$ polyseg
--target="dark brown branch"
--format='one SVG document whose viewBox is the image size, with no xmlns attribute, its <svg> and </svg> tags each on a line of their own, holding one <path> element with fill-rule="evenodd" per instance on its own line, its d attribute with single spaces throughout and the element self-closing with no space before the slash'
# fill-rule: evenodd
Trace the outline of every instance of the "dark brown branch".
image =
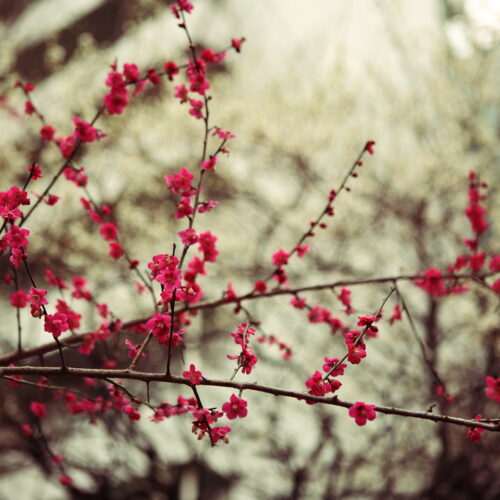
<svg viewBox="0 0 500 500">
<path fill-rule="evenodd" d="M 394 283 L 400 281 L 412 281 L 422 277 L 422 274 L 413 274 L 409 275 L 399 275 L 386 277 L 349 280 L 342 280 L 323 284 L 301 287 L 290 289 L 275 289 L 263 294 L 249 294 L 241 296 L 235 301 L 228 301 L 221 299 L 192 306 L 180 307 L 177 311 L 178 314 L 189 310 L 200 310 L 211 309 L 227 305 L 231 305 L 245 301 L 263 299 L 270 297 L 284 295 L 294 295 L 300 293 L 313 292 L 328 289 L 333 289 L 342 286 L 354 286 L 372 284 Z M 0 356 L 0 365 L 3 365 L 48 353 L 53 351 L 56 347 L 53 343 L 40 346 L 20 352 L 12 352 L 6 355 Z M 499 273 L 490 272 L 481 274 L 443 274 L 442 279 L 471 280 L 475 281 L 484 279 Z M 83 342 L 87 333 L 75 335 L 63 339 L 63 346 L 75 346 Z M 133 327 L 146 322 L 150 317 L 145 318 L 138 318 L 127 322 L 122 325 L 122 330 L 126 330 Z"/>
<path fill-rule="evenodd" d="M 57 376 L 66 376 L 85 377 L 101 379 L 125 379 L 140 380 L 146 382 L 164 382 L 183 385 L 192 387 L 190 380 L 185 378 L 161 373 L 154 373 L 123 370 L 76 368 L 69 367 L 65 370 L 60 367 L 0 367 L 0 376 L 24 375 L 28 376 L 35 375 L 50 377 Z M 306 401 L 347 408 L 351 407 L 353 403 L 341 400 L 336 397 L 327 398 L 255 383 L 240 383 L 231 381 L 210 379 L 204 378 L 199 385 L 234 388 L 239 391 L 256 391 L 278 396 L 293 398 Z M 379 413 L 440 422 L 472 428 L 481 428 L 495 432 L 500 432 L 500 424 L 489 424 L 482 422 L 444 415 L 439 415 L 428 412 L 417 411 L 385 406 L 375 406 L 375 411 Z"/>
</svg>

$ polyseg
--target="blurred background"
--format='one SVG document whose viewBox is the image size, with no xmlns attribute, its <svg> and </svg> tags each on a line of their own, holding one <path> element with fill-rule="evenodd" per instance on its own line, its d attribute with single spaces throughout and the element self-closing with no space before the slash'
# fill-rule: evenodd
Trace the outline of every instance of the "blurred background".
<svg viewBox="0 0 500 500">
<path fill-rule="evenodd" d="M 219 259 L 200 281 L 207 299 L 218 299 L 230 281 L 241 295 L 272 270 L 271 255 L 279 248 L 290 249 L 323 207 L 330 189 L 336 188 L 367 140 L 377 140 L 376 151 L 335 204 L 336 214 L 325 231 L 317 231 L 310 254 L 288 266 L 290 286 L 415 273 L 434 266 L 443 270 L 465 251 L 463 239 L 472 235 L 463 211 L 467 204 L 467 174 L 474 169 L 489 185 L 487 206 L 490 228 L 481 239 L 484 251 L 498 254 L 500 98 L 500 8 L 496 0 L 380 0 L 254 1 L 198 0 L 188 22 L 196 47 L 227 48 L 232 37 L 246 37 L 241 54 L 231 53 L 211 74 L 211 123 L 236 134 L 228 155 L 207 179 L 206 194 L 221 205 L 195 222 L 198 232 L 209 230 L 218 236 Z M 59 486 L 43 443 L 23 436 L 19 424 L 32 421 L 26 402 L 44 396 L 23 387 L 15 391 L 4 382 L 0 386 L 0 498 L 224 499 L 353 498 L 499 498 L 499 435 L 486 433 L 475 445 L 466 439 L 464 429 L 384 415 L 360 429 L 343 409 L 244 393 L 249 402 L 249 418 L 234 424 L 229 445 L 195 441 L 188 414 L 155 424 L 144 409 L 140 423 L 131 422 L 122 414 L 107 411 L 93 426 L 86 417 L 71 417 L 48 397 L 49 415 L 42 421 L 48 446 L 63 455 L 74 482 L 70 488 Z M 37 87 L 32 96 L 47 122 L 63 135 L 71 134 L 73 115 L 90 121 L 101 102 L 110 63 L 136 63 L 142 70 L 187 58 L 185 36 L 162 0 L 1 0 L 0 5 L 0 167 L 3 190 L 23 183 L 31 161 L 42 164 L 46 179 L 60 167 L 59 151 L 38 139 L 39 121 L 23 113 L 24 99 L 14 81 L 32 81 Z M 400 287 L 416 325 L 417 341 L 407 321 L 383 326 L 362 364 L 349 369 L 338 395 L 342 399 L 424 411 L 435 403 L 435 412 L 468 418 L 498 415 L 498 406 L 484 395 L 484 375 L 499 376 L 500 334 L 497 297 L 477 285 L 464 295 L 433 299 L 408 282 Z M 98 125 L 109 137 L 80 151 L 74 164 L 87 167 L 91 197 L 112 207 L 126 250 L 145 269 L 153 254 L 169 253 L 184 223 L 174 219 L 175 203 L 162 178 L 184 167 L 195 170 L 200 157 L 203 129 L 173 97 L 173 86 L 161 84 L 140 94 L 121 116 L 103 116 Z M 126 263 L 108 258 L 107 247 L 79 204 L 80 190 L 62 178 L 51 193 L 62 197 L 55 207 L 41 206 L 26 225 L 32 232 L 30 262 L 37 281 L 44 284 L 43 270 L 48 266 L 67 279 L 84 274 L 97 301 L 108 303 L 114 314 L 125 321 L 151 314 L 151 300 L 137 293 Z M 298 390 L 321 363 L 324 355 L 341 357 L 344 340 L 290 306 L 287 297 L 249 303 L 250 314 L 261 322 L 260 334 L 275 335 L 293 348 L 293 358 L 283 361 L 276 346 L 255 343 L 260 362 L 248 380 Z M 235 363 L 225 358 L 236 349 L 229 334 L 246 318 L 227 307 L 200 312 L 186 332 L 185 364 L 193 362 L 210 378 L 230 378 Z M 375 312 L 389 285 L 352 286 L 354 316 Z M 93 367 L 115 357 L 126 368 L 125 338 L 138 339 L 124 332 L 111 351 L 99 346 L 89 358 L 71 351 L 71 362 Z M 1 353 L 15 349 L 15 314 L 9 304 L 10 288 L 2 284 Z M 333 292 L 308 293 L 308 303 L 323 306 L 354 327 Z M 189 390 L 152 385 L 152 400 L 174 402 L 179 394 L 189 397 Z M 84 319 L 81 332 L 94 330 L 101 323 L 92 305 L 73 304 Z M 37 322 L 22 319 L 28 346 L 48 341 Z M 200 389 L 206 407 L 219 406 L 229 398 L 231 390 Z M 162 369 L 165 353 L 150 347 L 144 366 Z M 434 371 L 439 374 L 454 402 L 437 397 Z M 144 398 L 145 385 L 128 382 L 125 386 Z M 58 363 L 56 355 L 44 357 L 47 365 Z M 5 256 L 0 263 L 2 275 L 9 270 Z M 177 372 L 184 368 L 180 357 L 174 360 Z M 105 389 L 79 387 L 97 394 Z"/>
</svg>

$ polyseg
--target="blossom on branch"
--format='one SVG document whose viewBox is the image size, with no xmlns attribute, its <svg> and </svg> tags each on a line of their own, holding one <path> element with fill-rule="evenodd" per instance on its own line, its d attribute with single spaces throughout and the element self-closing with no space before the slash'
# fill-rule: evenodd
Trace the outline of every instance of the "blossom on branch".
<svg viewBox="0 0 500 500">
<path fill-rule="evenodd" d="M 232 394 L 229 401 L 222 405 L 222 410 L 226 415 L 228 419 L 232 420 L 238 418 L 243 418 L 247 416 L 247 401 L 238 397 L 234 394 Z"/>
<path fill-rule="evenodd" d="M 349 410 L 349 416 L 355 419 L 356 424 L 360 426 L 364 426 L 368 420 L 372 421 L 376 418 L 375 405 L 368 405 L 363 402 L 356 402 Z"/>
</svg>

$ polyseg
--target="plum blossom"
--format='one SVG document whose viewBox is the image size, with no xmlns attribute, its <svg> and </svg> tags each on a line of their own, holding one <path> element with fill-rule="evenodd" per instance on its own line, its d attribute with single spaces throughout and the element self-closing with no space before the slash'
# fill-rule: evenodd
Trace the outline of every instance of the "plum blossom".
<svg viewBox="0 0 500 500">
<path fill-rule="evenodd" d="M 355 419 L 356 424 L 360 426 L 364 426 L 368 420 L 372 421 L 376 418 L 375 405 L 368 405 L 363 402 L 356 402 L 349 410 L 349 416 Z"/>
<path fill-rule="evenodd" d="M 228 419 L 232 420 L 238 418 L 243 418 L 247 416 L 247 401 L 238 397 L 234 394 L 232 394 L 229 402 L 224 403 L 222 406 L 222 410 L 226 415 Z"/>
</svg>

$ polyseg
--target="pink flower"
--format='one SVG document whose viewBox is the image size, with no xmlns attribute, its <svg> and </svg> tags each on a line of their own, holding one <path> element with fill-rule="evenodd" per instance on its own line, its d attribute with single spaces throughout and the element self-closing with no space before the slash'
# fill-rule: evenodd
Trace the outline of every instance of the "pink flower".
<svg viewBox="0 0 500 500">
<path fill-rule="evenodd" d="M 66 179 L 74 183 L 77 187 L 82 187 L 86 186 L 88 178 L 85 174 L 85 168 L 81 167 L 77 169 L 68 167 L 63 172 Z"/>
<path fill-rule="evenodd" d="M 391 325 L 396 321 L 400 321 L 402 318 L 402 313 L 401 308 L 399 304 L 396 304 L 394 308 L 390 320 L 389 318 L 389 322 Z"/>
<path fill-rule="evenodd" d="M 25 113 L 29 115 L 33 114 L 35 112 L 35 108 L 32 103 L 32 102 L 28 100 L 28 101 L 25 102 Z"/>
<path fill-rule="evenodd" d="M 455 264 L 452 266 L 453 268 L 451 271 L 452 273 L 453 271 L 454 270 L 459 270 L 463 268 L 467 265 L 468 261 L 468 257 L 466 255 L 457 256 L 457 257 L 455 261 Z"/>
<path fill-rule="evenodd" d="M 46 298 L 47 290 L 43 289 L 38 289 L 31 286 L 30 291 L 28 296 L 28 300 L 30 304 L 31 308 L 31 316 L 39 318 L 43 315 L 43 305 L 49 304 Z"/>
<path fill-rule="evenodd" d="M 187 13 L 191 13 L 191 12 L 193 9 L 194 8 L 192 3 L 188 0 L 177 0 L 177 2 L 179 9 L 186 12 Z"/>
<path fill-rule="evenodd" d="M 365 150 L 371 155 L 375 154 L 374 153 L 374 145 L 376 144 L 375 141 L 371 140 L 367 142 L 365 146 Z"/>
<path fill-rule="evenodd" d="M 187 229 L 179 232 L 178 234 L 181 240 L 184 245 L 190 245 L 195 244 L 198 240 L 198 236 L 196 233 L 195 229 L 191 228 Z"/>
<path fill-rule="evenodd" d="M 173 291 L 174 288 L 180 288 L 182 285 L 181 279 L 182 271 L 179 269 L 164 269 L 157 275 L 155 279 L 165 287 L 166 291 Z"/>
<path fill-rule="evenodd" d="M 492 289 L 498 294 L 500 294 L 500 279 L 498 280 L 496 280 L 492 285 Z"/>
<path fill-rule="evenodd" d="M 354 364 L 358 364 L 360 363 L 362 359 L 366 357 L 366 352 L 365 347 L 359 344 L 355 346 L 353 345 L 348 345 L 348 355 L 347 359 L 350 363 Z"/>
<path fill-rule="evenodd" d="M 148 267 L 151 273 L 152 279 L 155 279 L 162 271 L 167 270 L 171 271 L 176 269 L 179 262 L 177 257 L 166 254 L 161 254 L 153 256 L 152 262 L 148 263 Z"/>
<path fill-rule="evenodd" d="M 316 305 L 310 310 L 308 314 L 308 318 L 311 323 L 317 323 L 328 322 L 329 319 L 331 315 L 330 311 L 318 305 Z"/>
<path fill-rule="evenodd" d="M 192 260 L 192 261 L 189 262 L 188 267 L 194 274 L 200 274 L 205 275 L 206 271 L 204 265 L 204 261 L 195 256 Z"/>
<path fill-rule="evenodd" d="M 489 265 L 489 269 L 495 272 L 496 272 L 500 271 L 500 255 L 495 255 L 491 257 L 491 260 Z"/>
<path fill-rule="evenodd" d="M 472 229 L 478 236 L 485 232 L 489 226 L 489 223 L 485 219 L 486 210 L 481 205 L 477 204 L 470 204 L 465 210 L 465 214 L 471 223 Z"/>
<path fill-rule="evenodd" d="M 105 95 L 103 99 L 103 104 L 107 109 L 109 114 L 121 114 L 129 102 L 128 91 L 124 84 L 122 75 L 119 73 L 110 73 L 106 81 L 106 84 L 111 87 L 110 93 Z"/>
<path fill-rule="evenodd" d="M 229 282 L 227 285 L 227 288 L 223 298 L 225 303 L 226 302 L 233 302 L 238 300 L 238 297 L 234 289 L 233 285 Z"/>
<path fill-rule="evenodd" d="M 192 99 L 188 99 L 191 107 L 188 113 L 200 120 L 203 116 L 201 111 L 204 105 L 202 101 Z"/>
<path fill-rule="evenodd" d="M 46 268 L 44 272 L 47 283 L 53 286 L 63 289 L 67 289 L 67 287 L 63 279 L 60 278 L 56 276 L 52 270 L 48 268 Z"/>
<path fill-rule="evenodd" d="M 227 358 L 233 360 L 238 360 L 238 368 L 241 368 L 244 374 L 250 374 L 252 371 L 258 360 L 258 359 L 252 352 L 250 347 L 243 347 L 240 355 L 227 355 Z"/>
<path fill-rule="evenodd" d="M 486 430 L 482 428 L 472 427 L 468 427 L 466 431 L 466 436 L 470 441 L 475 443 L 479 441 L 481 438 L 481 434 Z M 477 414 L 474 420 L 479 422 L 483 415 Z"/>
<path fill-rule="evenodd" d="M 356 402 L 349 410 L 349 416 L 355 419 L 356 425 L 362 426 L 366 424 L 367 420 L 373 421 L 376 418 L 375 405 L 368 405 L 363 402 Z"/>
<path fill-rule="evenodd" d="M 180 202 L 177 206 L 177 211 L 176 209 L 175 217 L 179 219 L 185 217 L 187 217 L 193 214 L 194 210 L 192 206 L 191 205 L 191 201 L 189 197 L 183 197 Z"/>
<path fill-rule="evenodd" d="M 100 234 L 103 236 L 106 241 L 115 240 L 117 239 L 118 235 L 118 231 L 115 223 L 103 223 L 101 226 L 100 230 Z"/>
<path fill-rule="evenodd" d="M 312 376 L 308 378 L 304 385 L 310 389 L 308 394 L 319 396 L 323 396 L 332 390 L 331 384 L 327 381 L 323 381 L 323 375 L 317 370 Z"/>
<path fill-rule="evenodd" d="M 198 207 L 198 211 L 199 213 L 203 213 L 208 212 L 214 208 L 219 202 L 212 200 L 207 200 L 209 201 L 201 202 Z"/>
<path fill-rule="evenodd" d="M 355 311 L 354 310 L 351 306 L 351 292 L 350 290 L 346 288 L 342 288 L 340 292 L 337 296 L 337 299 L 346 307 L 344 311 L 347 314 L 351 314 Z"/>
<path fill-rule="evenodd" d="M 38 402 L 32 401 L 30 404 L 30 411 L 38 418 L 43 418 L 47 413 L 47 412 L 45 404 Z"/>
<path fill-rule="evenodd" d="M 87 288 L 87 283 L 85 279 L 81 276 L 77 276 L 72 279 L 73 284 L 74 288 L 72 295 L 74 298 L 87 300 L 88 301 L 92 301 L 92 296 L 91 292 Z"/>
<path fill-rule="evenodd" d="M 226 426 L 220 427 L 216 426 L 211 428 L 210 433 L 213 442 L 216 443 L 220 440 L 224 441 L 226 443 L 229 441 L 227 437 L 227 434 L 231 431 L 231 427 L 230 426 Z"/>
<path fill-rule="evenodd" d="M 11 299 L 10 301 L 12 306 L 16 308 L 24 308 L 27 304 L 28 300 L 28 296 L 24 291 L 20 290 L 16 291 L 11 294 Z"/>
<path fill-rule="evenodd" d="M 48 125 L 44 125 L 40 130 L 40 135 L 43 140 L 50 141 L 54 138 L 55 133 L 55 129 L 52 126 Z"/>
<path fill-rule="evenodd" d="M 170 315 L 156 312 L 146 323 L 146 327 L 150 330 L 153 336 L 157 337 L 159 344 L 168 345 L 170 341 L 170 333 L 171 319 Z M 182 329 L 172 334 L 172 346 L 175 347 L 183 342 L 182 336 L 184 333 L 184 329 Z"/>
<path fill-rule="evenodd" d="M 119 89 L 124 88 L 125 84 L 123 80 L 123 76 L 120 72 L 114 71 L 109 73 L 108 73 L 107 77 L 105 81 L 105 84 L 113 89 Z"/>
<path fill-rule="evenodd" d="M 60 475 L 58 479 L 59 483 L 64 486 L 68 486 L 68 485 L 72 484 L 72 478 L 66 475 Z"/>
<path fill-rule="evenodd" d="M 339 362 L 339 358 L 332 358 L 324 357 L 324 362 L 325 362 L 322 367 L 322 368 L 325 373 L 329 373 L 332 368 Z M 338 365 L 336 369 L 329 374 L 334 377 L 344 375 L 344 371 L 347 366 L 345 363 L 341 363 L 343 364 Z"/>
<path fill-rule="evenodd" d="M 2 239 L 1 243 L 7 247 L 14 248 L 27 248 L 29 244 L 28 236 L 31 232 L 29 230 L 13 225 L 12 224 L 9 230 Z"/>
<path fill-rule="evenodd" d="M 74 126 L 75 124 L 74 136 L 82 142 L 87 143 L 93 142 L 101 138 L 102 136 L 90 123 L 83 121 L 78 117 L 75 116 L 73 119 Z"/>
<path fill-rule="evenodd" d="M 226 141 L 236 137 L 233 133 L 228 130 L 224 130 L 220 128 L 216 127 L 215 131 L 211 134 L 214 136 L 217 135 L 221 140 Z"/>
<path fill-rule="evenodd" d="M 128 358 L 133 359 L 137 354 L 139 349 L 139 345 L 135 345 L 131 343 L 127 338 L 124 342 L 127 347 L 128 347 L 129 351 L 128 354 Z M 143 352 L 140 357 L 142 358 L 146 356 L 147 355 Z"/>
<path fill-rule="evenodd" d="M 308 245 L 299 245 L 295 247 L 295 248 L 298 257 L 302 257 L 310 250 L 310 246 Z"/>
<path fill-rule="evenodd" d="M 175 194 L 188 197 L 193 195 L 195 193 L 195 189 L 191 187 L 191 183 L 194 177 L 194 176 L 187 168 L 182 168 L 178 172 L 171 176 L 169 175 L 165 175 L 165 180 L 167 185 L 171 191 Z"/>
<path fill-rule="evenodd" d="M 136 408 L 130 405 L 128 405 L 123 408 L 123 411 L 128 417 L 131 421 L 136 421 L 140 420 L 141 416 L 139 412 L 138 412 Z"/>
<path fill-rule="evenodd" d="M 267 284 L 262 280 L 258 280 L 254 285 L 254 290 L 257 292 L 262 294 L 266 292 L 267 290 Z"/>
<path fill-rule="evenodd" d="M 238 38 L 240 39 L 234 38 L 231 41 L 231 43 L 232 47 L 239 53 L 241 50 L 241 46 L 242 44 L 245 40 L 244 36 L 243 38 Z"/>
<path fill-rule="evenodd" d="M 204 170 L 214 171 L 215 170 L 215 166 L 218 160 L 216 156 L 209 156 L 211 157 L 207 160 L 204 160 L 201 165 L 201 169 Z"/>
<path fill-rule="evenodd" d="M 455 400 L 455 396 L 451 396 L 447 394 L 444 386 L 442 385 L 438 385 L 436 388 L 436 394 L 440 397 L 444 399 L 447 403 L 451 403 Z"/>
<path fill-rule="evenodd" d="M 171 61 L 169 61 L 164 64 L 164 68 L 165 72 L 166 73 L 169 80 L 172 81 L 174 76 L 179 73 L 178 65 Z"/>
<path fill-rule="evenodd" d="M 272 255 L 272 259 L 273 263 L 276 267 L 280 267 L 287 264 L 290 254 L 282 249 L 280 249 Z"/>
<path fill-rule="evenodd" d="M 33 164 L 29 166 L 28 167 L 28 171 L 31 172 L 31 180 L 35 181 L 43 177 L 41 167 L 37 164 Z"/>
<path fill-rule="evenodd" d="M 202 379 L 202 375 L 201 371 L 196 370 L 196 368 L 194 364 L 190 364 L 189 370 L 182 372 L 182 376 L 189 380 L 192 385 L 197 385 L 201 383 Z"/>
<path fill-rule="evenodd" d="M 376 337 L 378 333 L 378 327 L 372 324 L 377 321 L 377 318 L 373 316 L 361 316 L 363 317 L 359 317 L 359 322 L 358 320 L 357 326 L 364 326 L 366 331 L 366 335 L 373 337 Z"/>
<path fill-rule="evenodd" d="M 198 238 L 199 245 L 198 249 L 203 253 L 203 260 L 207 262 L 215 262 L 217 257 L 219 253 L 215 247 L 215 243 L 218 239 L 209 231 L 200 234 Z"/>
<path fill-rule="evenodd" d="M 238 417 L 243 418 L 247 416 L 247 401 L 238 397 L 234 394 L 232 394 L 229 402 L 227 402 L 222 405 L 222 410 L 226 415 L 228 419 L 232 420 Z"/>
<path fill-rule="evenodd" d="M 109 310 L 107 304 L 103 303 L 101 304 L 96 304 L 96 307 L 100 316 L 104 319 L 106 319 L 107 318 L 109 314 Z"/>
<path fill-rule="evenodd" d="M 305 308 L 307 300 L 307 298 L 301 298 L 297 296 L 295 296 L 290 300 L 290 304 L 294 307 L 298 309 L 302 310 Z"/>
<path fill-rule="evenodd" d="M 207 63 L 219 63 L 225 58 L 226 54 L 225 52 L 221 52 L 220 54 L 216 53 L 213 49 L 207 48 L 208 49 L 203 49 L 201 52 L 201 58 Z"/>
<path fill-rule="evenodd" d="M 65 301 L 58 299 L 56 305 L 56 309 L 58 313 L 62 313 L 66 316 L 66 320 L 70 329 L 75 329 L 79 328 L 80 324 L 81 315 L 72 310 Z"/>
<path fill-rule="evenodd" d="M 51 315 L 45 315 L 44 322 L 44 330 L 50 333 L 55 337 L 59 337 L 63 333 L 69 329 L 68 319 L 66 315 L 62 312 L 58 312 Z"/>
<path fill-rule="evenodd" d="M 187 88 L 184 84 L 180 84 L 182 85 L 179 85 L 174 88 L 175 92 L 174 93 L 174 97 L 180 99 L 181 104 L 187 102 L 188 100 L 188 92 L 189 92 Z"/>
<path fill-rule="evenodd" d="M 486 395 L 491 399 L 496 401 L 500 404 L 500 377 L 495 379 L 494 377 L 488 376 L 485 379 L 487 386 L 485 390 Z"/>
<path fill-rule="evenodd" d="M 286 273 L 284 269 L 280 267 L 276 269 L 273 273 L 273 278 L 279 285 L 288 286 L 288 278 Z"/>
<path fill-rule="evenodd" d="M 192 92 L 196 92 L 201 95 L 205 95 L 206 91 L 210 88 L 210 84 L 203 73 L 198 72 L 189 76 L 189 81 L 190 85 L 189 90 Z M 190 103 L 192 104 L 190 99 Z"/>
<path fill-rule="evenodd" d="M 336 317 L 330 317 L 328 320 L 329 325 L 332 332 L 335 332 L 344 328 L 344 325 L 340 319 Z"/>
<path fill-rule="evenodd" d="M 123 67 L 123 74 L 126 80 L 130 82 L 135 81 L 139 79 L 140 75 L 137 64 L 131 64 L 125 63 Z"/>
<path fill-rule="evenodd" d="M 33 431 L 30 425 L 28 424 L 22 424 L 21 426 L 21 430 L 24 436 L 29 437 L 30 437 L 33 435 Z"/>
<path fill-rule="evenodd" d="M 26 253 L 23 252 L 22 249 L 18 248 L 12 248 L 11 251 L 11 255 L 9 259 L 10 263 L 17 269 L 21 264 L 27 257 Z M 2 242 L 3 241 L 0 241 L 0 247 Z"/>
<path fill-rule="evenodd" d="M 150 68 L 147 72 L 147 77 L 152 84 L 157 85 L 162 81 L 154 68 Z"/>
<path fill-rule="evenodd" d="M 441 271 L 435 268 L 429 268 L 425 273 L 424 278 L 416 279 L 415 284 L 424 290 L 430 295 L 438 296 L 446 294 L 446 289 L 444 285 L 444 281 L 442 278 Z"/>
<path fill-rule="evenodd" d="M 56 195 L 50 194 L 49 194 L 45 200 L 44 198 L 44 203 L 45 203 L 50 206 L 52 206 L 56 204 L 59 201 L 60 197 Z"/>
<path fill-rule="evenodd" d="M 480 271 L 486 259 L 486 254 L 485 253 L 481 253 L 470 256 L 469 262 L 469 265 L 472 270 L 476 272 Z"/>
<path fill-rule="evenodd" d="M 109 245 L 109 255 L 114 259 L 119 259 L 124 253 L 124 252 L 121 246 L 118 242 L 111 242 Z"/>
</svg>

